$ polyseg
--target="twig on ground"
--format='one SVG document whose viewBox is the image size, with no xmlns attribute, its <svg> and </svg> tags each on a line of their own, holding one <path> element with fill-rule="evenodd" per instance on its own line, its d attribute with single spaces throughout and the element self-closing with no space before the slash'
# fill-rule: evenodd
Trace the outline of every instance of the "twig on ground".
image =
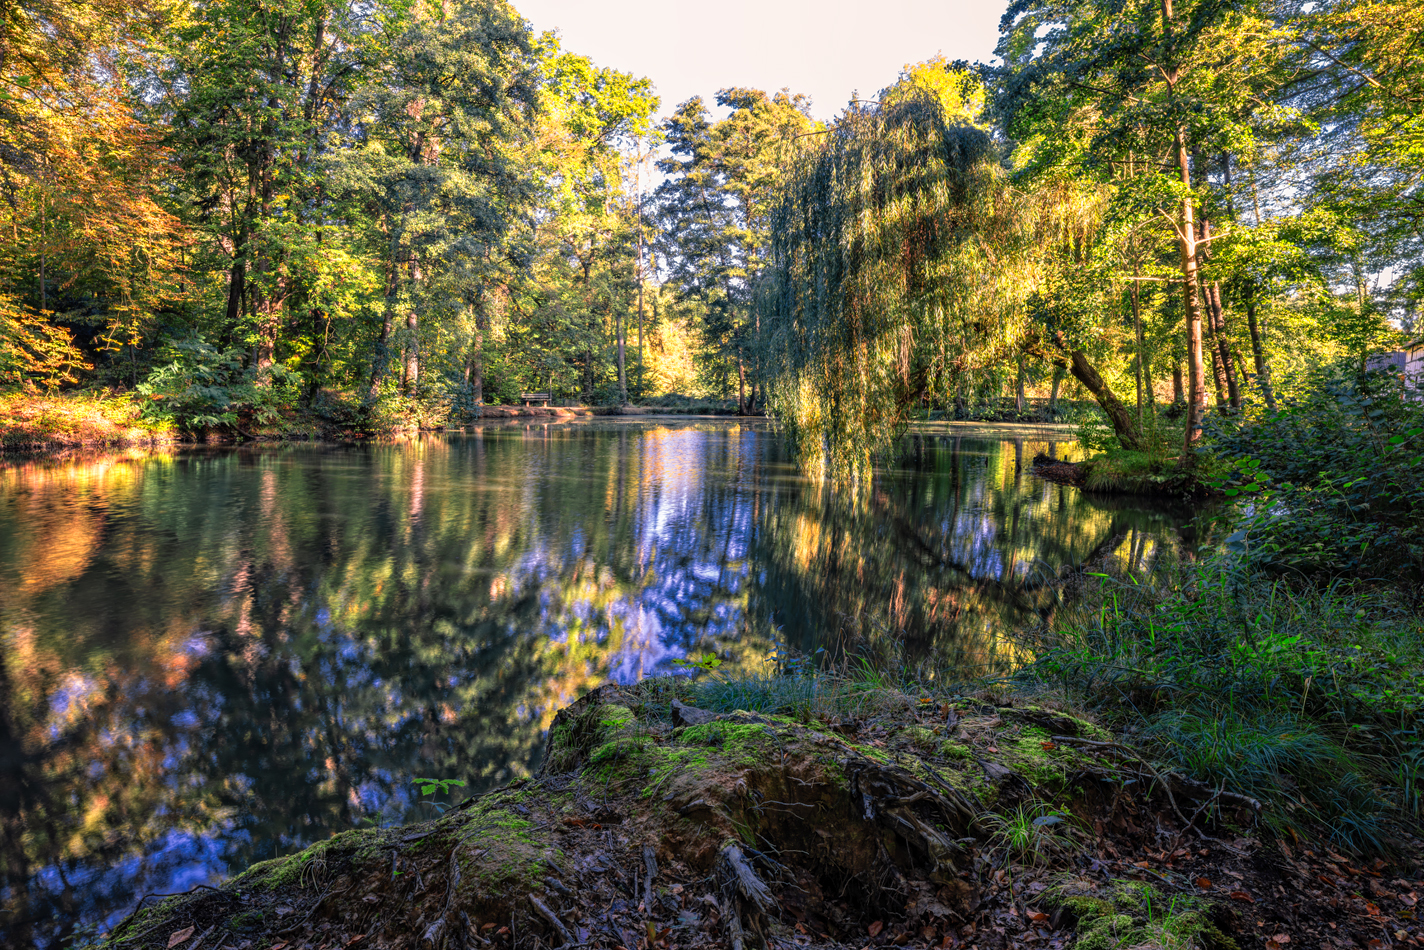
<svg viewBox="0 0 1424 950">
<path fill-rule="evenodd" d="M 554 912 L 538 898 L 531 894 L 529 900 L 535 909 L 556 931 L 563 940 L 565 947 L 575 946 L 575 941 L 566 927 Z"/>
</svg>

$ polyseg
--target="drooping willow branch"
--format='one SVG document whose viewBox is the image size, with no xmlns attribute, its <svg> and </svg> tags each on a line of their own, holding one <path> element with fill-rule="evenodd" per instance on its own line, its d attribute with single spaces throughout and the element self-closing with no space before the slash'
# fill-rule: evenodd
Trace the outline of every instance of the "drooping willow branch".
<svg viewBox="0 0 1424 950">
<path fill-rule="evenodd" d="M 769 266 L 759 291 L 759 306 L 777 371 L 771 390 L 771 406 L 808 466 L 842 480 L 868 476 L 874 455 L 900 435 L 913 405 L 926 394 L 949 393 L 964 374 L 1010 358 L 1022 340 L 1024 299 L 1032 286 L 1031 240 L 989 134 L 974 126 L 947 120 L 938 101 L 928 96 L 911 96 L 877 109 L 851 114 L 792 171 L 773 219 Z"/>
</svg>

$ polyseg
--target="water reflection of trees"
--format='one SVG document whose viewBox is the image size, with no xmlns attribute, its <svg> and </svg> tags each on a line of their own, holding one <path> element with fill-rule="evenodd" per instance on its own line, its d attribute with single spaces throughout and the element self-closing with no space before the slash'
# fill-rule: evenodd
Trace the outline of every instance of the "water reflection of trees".
<svg viewBox="0 0 1424 950">
<path fill-rule="evenodd" d="M 145 463 L 97 463 L 90 473 L 35 463 L 0 472 L 0 536 L 5 560 L 4 651 L 0 660 L 0 885 L 5 891 L 4 939 L 53 941 L 80 918 L 124 908 L 140 892 L 184 886 L 231 865 L 290 851 L 359 820 L 397 821 L 422 806 L 409 790 L 413 776 L 464 777 L 475 790 L 530 772 L 552 712 L 594 684 L 661 671 L 693 645 L 743 646 L 747 595 L 739 476 L 747 458 L 736 438 L 551 430 L 422 442 L 392 450 L 297 449 L 189 454 Z"/>
<path fill-rule="evenodd" d="M 865 496 L 843 496 L 828 490 L 806 492 L 765 519 L 756 560 L 767 572 L 752 608 L 775 615 L 790 642 L 804 651 L 827 645 L 833 655 L 862 654 L 881 664 L 900 663 L 932 673 L 969 676 L 1006 668 L 1017 662 L 1014 632 L 1030 628 L 1050 617 L 1060 598 L 1054 583 L 1063 572 L 1113 556 L 1138 569 L 1165 553 L 1176 556 L 1176 526 L 1186 513 L 1144 508 L 1140 502 L 1102 501 L 1028 475 L 1027 460 L 1053 449 L 1052 443 L 1022 440 L 991 441 L 917 435 L 907 437 L 899 464 L 879 474 L 876 490 Z M 804 604 L 820 605 L 813 613 L 797 609 Z"/>
<path fill-rule="evenodd" d="M 1146 515 L 1109 511 L 1015 473 L 1012 445 L 922 442 L 875 496 L 858 503 L 809 490 L 765 430 L 721 427 L 530 427 L 378 448 L 300 447 L 215 451 L 0 468 L 0 796 L 0 941 L 50 943 L 82 920 L 113 918 L 143 892 L 182 889 L 236 865 L 290 851 L 362 821 L 397 822 L 424 808 L 409 785 L 415 776 L 467 779 L 474 791 L 530 772 L 553 711 L 597 683 L 663 672 L 690 649 L 719 649 L 737 665 L 761 662 L 770 618 L 808 652 L 825 641 L 873 653 L 900 640 L 907 655 L 946 664 L 995 655 L 993 630 L 1039 609 L 1035 565 L 1074 563 L 1131 525 L 1157 531 Z"/>
</svg>

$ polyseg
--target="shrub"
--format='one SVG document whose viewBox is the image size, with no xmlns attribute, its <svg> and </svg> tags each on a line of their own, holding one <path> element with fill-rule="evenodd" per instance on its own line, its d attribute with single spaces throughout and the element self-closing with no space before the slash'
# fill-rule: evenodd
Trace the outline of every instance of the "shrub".
<svg viewBox="0 0 1424 950">
<path fill-rule="evenodd" d="M 1252 419 L 1231 430 L 1218 426 L 1211 447 L 1232 472 L 1219 483 L 1229 495 L 1244 499 L 1242 524 L 1233 541 L 1253 565 L 1319 580 L 1345 576 L 1398 584 L 1415 600 L 1424 592 L 1424 478 L 1424 404 L 1406 392 L 1399 378 L 1337 370 L 1324 373 L 1276 412 Z"/>
<path fill-rule="evenodd" d="M 197 430 L 252 423 L 263 425 L 278 421 L 281 407 L 295 403 L 301 386 L 301 377 L 277 363 L 260 380 L 244 370 L 242 351 L 236 348 L 221 352 L 198 336 L 165 347 L 156 366 L 136 390 L 145 401 L 142 412 L 145 419 L 172 424 L 182 429 Z"/>
</svg>

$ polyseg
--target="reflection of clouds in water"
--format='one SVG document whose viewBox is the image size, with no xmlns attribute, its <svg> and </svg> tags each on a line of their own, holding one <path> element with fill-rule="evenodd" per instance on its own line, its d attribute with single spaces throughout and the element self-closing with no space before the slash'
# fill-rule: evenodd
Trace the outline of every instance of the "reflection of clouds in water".
<svg viewBox="0 0 1424 950">
<path fill-rule="evenodd" d="M 610 680 L 620 683 L 634 682 L 663 668 L 668 661 L 684 657 L 686 651 L 665 642 L 663 635 L 664 629 L 657 612 L 640 604 L 624 605 L 615 613 L 624 632 L 621 645 L 607 655 L 607 675 Z"/>
</svg>

